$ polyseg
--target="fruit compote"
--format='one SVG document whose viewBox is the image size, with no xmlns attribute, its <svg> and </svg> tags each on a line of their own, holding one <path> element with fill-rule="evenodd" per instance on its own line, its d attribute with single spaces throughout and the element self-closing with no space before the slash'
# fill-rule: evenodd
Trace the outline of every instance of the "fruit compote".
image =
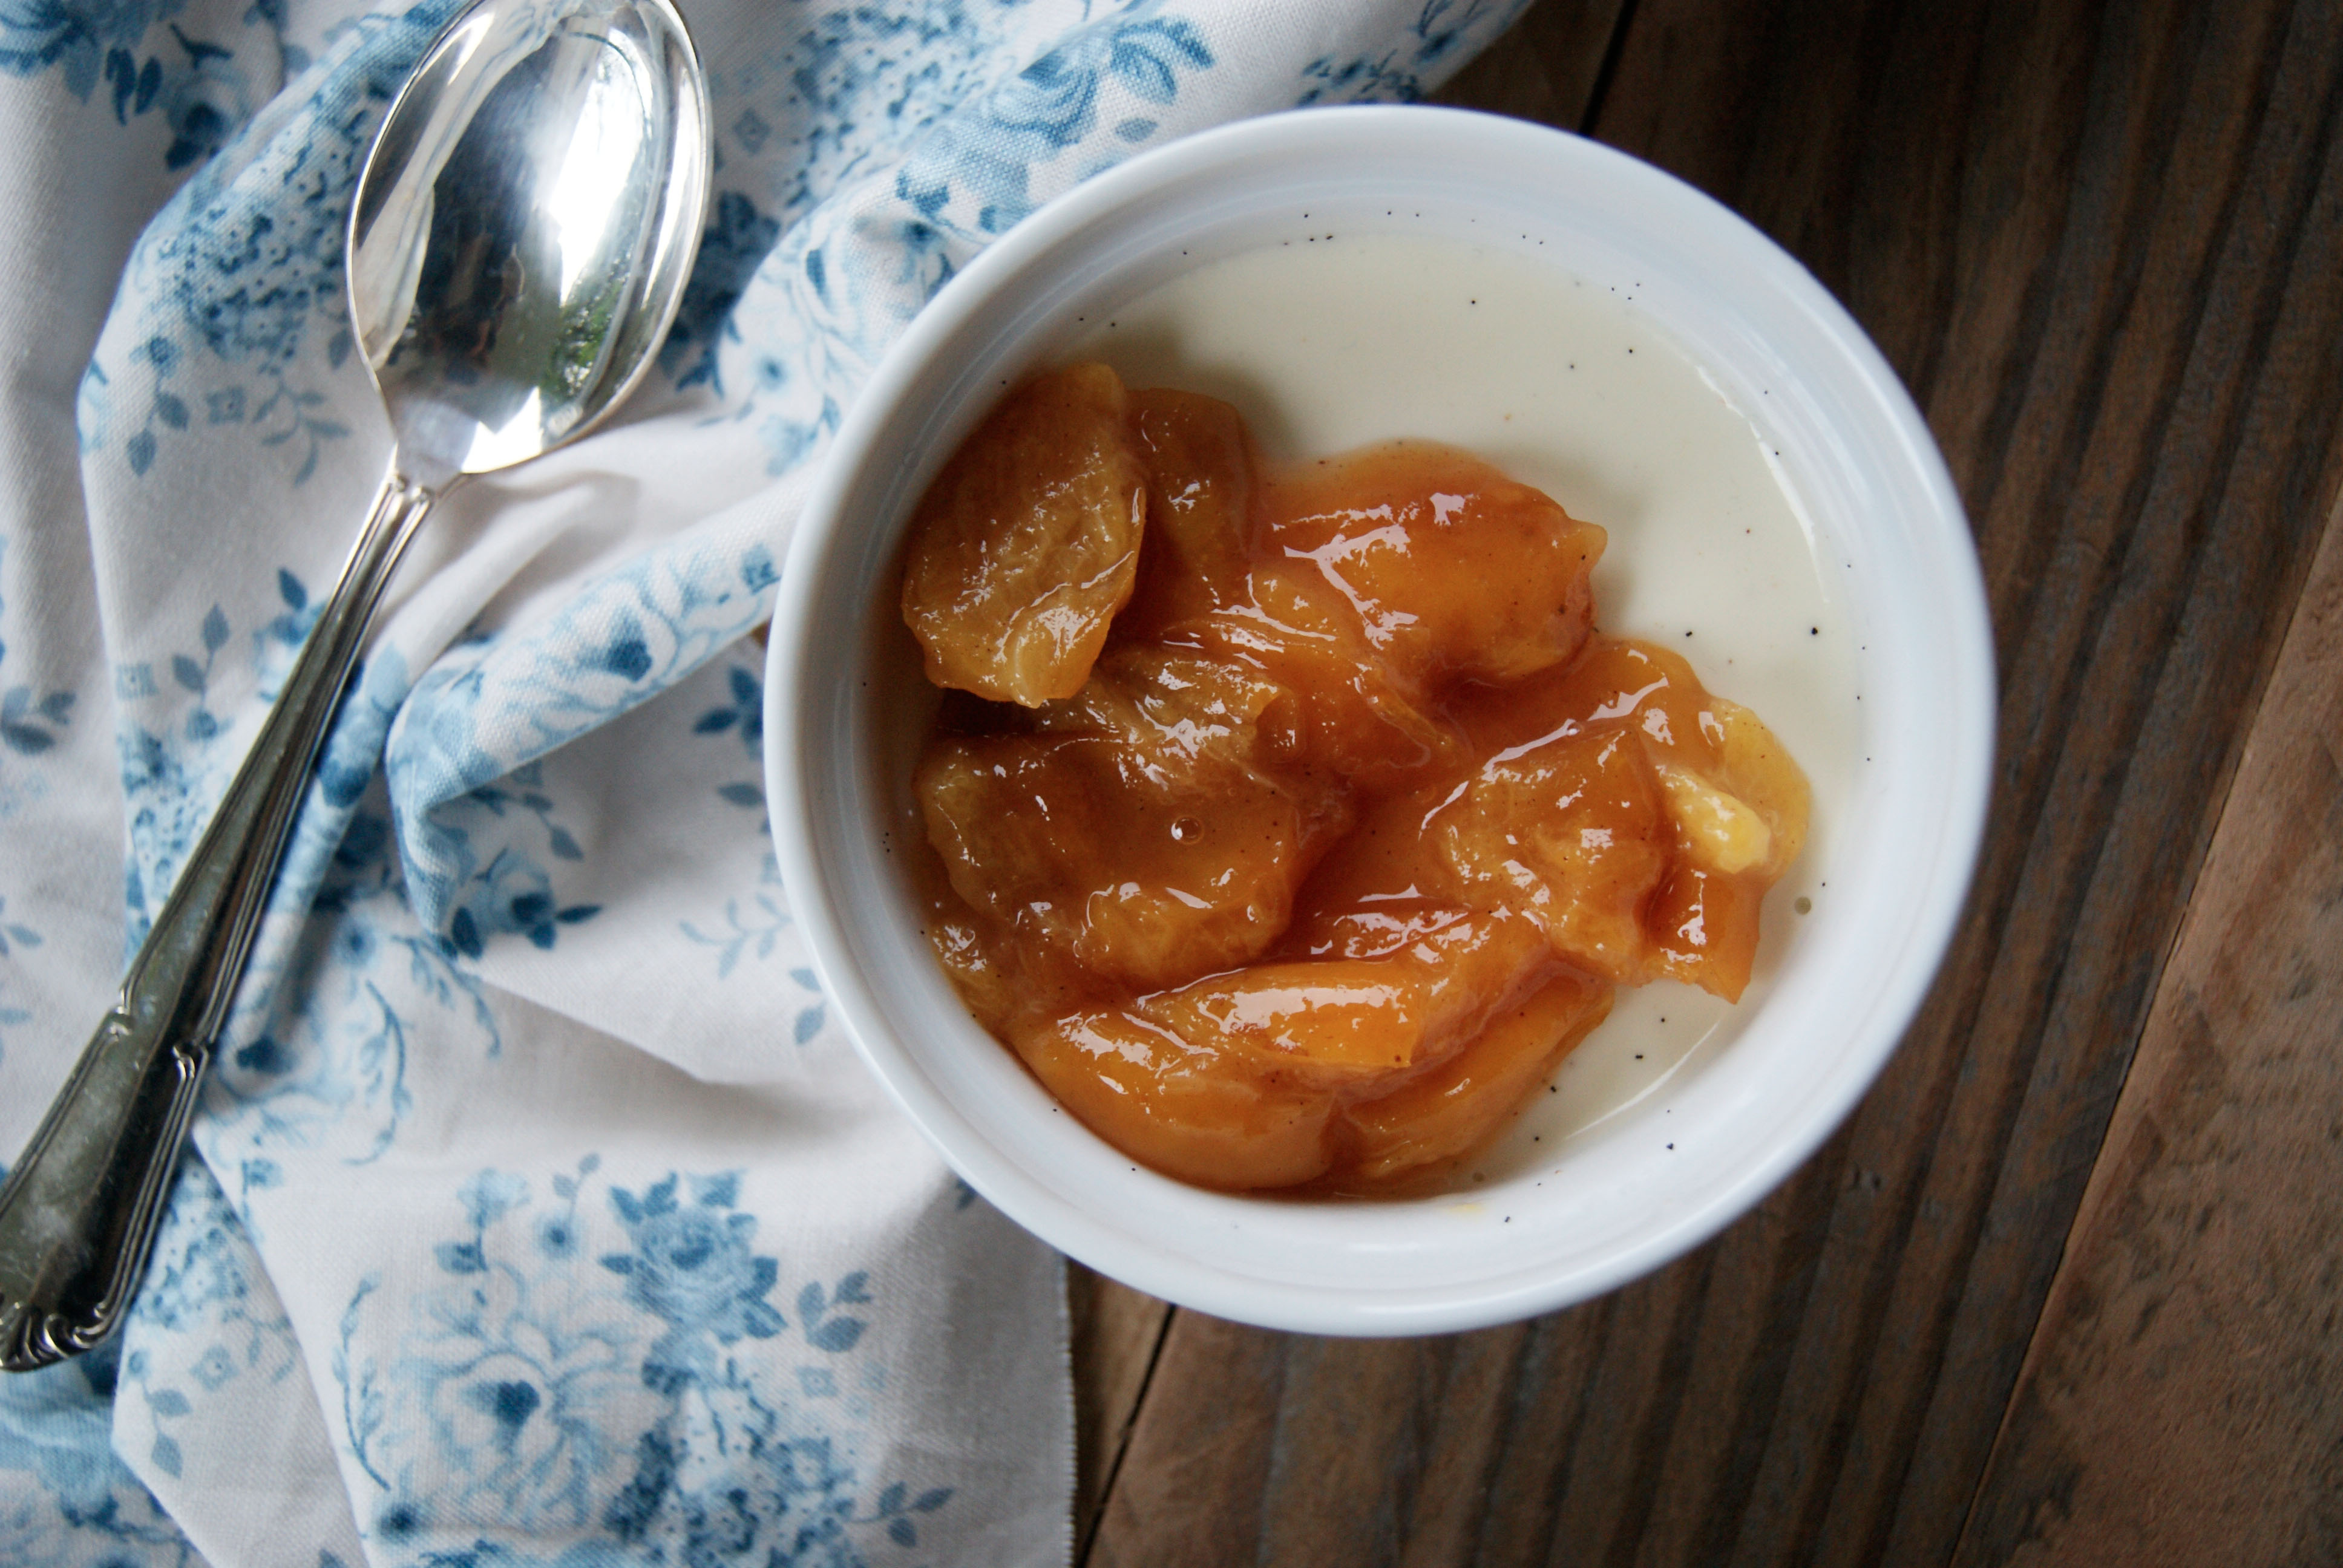
<svg viewBox="0 0 2343 1568">
<path fill-rule="evenodd" d="M 973 1015 L 1099 1136 L 1163 1173 L 1216 1189 L 1389 1190 L 1458 1161 L 1488 1139 L 1608 1011 L 1614 988 L 1667 977 L 1736 1000 L 1749 980 L 1763 896 L 1799 852 L 1808 809 L 1805 776 L 1754 714 L 1705 692 L 1685 660 L 1661 648 L 1595 633 L 1590 578 L 1605 535 L 1464 451 L 1411 440 L 1270 472 L 1229 405 L 1177 390 L 1128 391 L 1106 367 L 1085 363 L 1041 377 L 1011 395 L 955 454 L 915 516 L 903 578 L 902 610 L 945 697 L 913 781 L 932 862 L 930 939 Z"/>
</svg>

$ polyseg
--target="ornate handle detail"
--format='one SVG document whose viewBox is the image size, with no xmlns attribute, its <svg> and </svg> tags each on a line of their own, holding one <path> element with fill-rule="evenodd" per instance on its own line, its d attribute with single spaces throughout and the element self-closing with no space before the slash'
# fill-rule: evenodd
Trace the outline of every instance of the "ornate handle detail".
<svg viewBox="0 0 2343 1568">
<path fill-rule="evenodd" d="M 142 1276 L 204 1074 L 242 973 L 320 749 L 400 553 L 437 497 L 392 467 L 377 493 L 364 530 L 253 746 L 204 831 L 128 970 L 121 992 L 0 1191 L 0 1368 L 28 1372 L 93 1347 L 119 1325 Z"/>
</svg>

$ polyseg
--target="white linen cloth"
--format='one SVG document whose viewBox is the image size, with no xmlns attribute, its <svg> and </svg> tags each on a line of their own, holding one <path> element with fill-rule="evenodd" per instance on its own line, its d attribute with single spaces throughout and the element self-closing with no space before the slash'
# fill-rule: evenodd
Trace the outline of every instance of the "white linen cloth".
<svg viewBox="0 0 2343 1568">
<path fill-rule="evenodd" d="M 1299 104 L 1416 96 L 1508 25 L 1518 0 L 686 0 L 715 94 L 717 190 L 686 307 L 650 382 L 613 427 L 519 472 L 458 488 L 426 526 L 328 750 L 217 1060 L 148 1280 L 119 1342 L 66 1367 L 0 1381 L 0 1563 L 33 1564 L 1043 1563 L 1067 1559 L 1072 1446 L 1060 1261 L 962 1187 L 875 1091 L 833 1025 L 790 924 L 765 833 L 759 762 L 762 622 L 809 470 L 877 357 L 934 289 L 1031 207 L 1133 152 L 1219 121 Z M 0 13 L 0 1151 L 14 1159 L 89 1032 L 328 589 L 385 462 L 389 438 L 343 316 L 340 244 L 350 190 L 381 108 L 455 5 L 369 13 L 349 0 L 13 0 Z"/>
</svg>

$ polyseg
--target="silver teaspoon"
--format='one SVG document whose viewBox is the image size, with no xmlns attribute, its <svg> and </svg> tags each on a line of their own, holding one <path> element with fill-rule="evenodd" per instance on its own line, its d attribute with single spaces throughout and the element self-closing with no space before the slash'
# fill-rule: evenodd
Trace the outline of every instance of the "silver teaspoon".
<svg viewBox="0 0 2343 1568">
<path fill-rule="evenodd" d="M 348 229 L 347 276 L 352 323 L 397 439 L 388 471 L 349 559 L 248 755 L 171 890 L 106 1016 L 0 1191 L 0 1366 L 28 1371 L 90 1348 L 118 1326 L 137 1287 L 206 1070 L 324 739 L 400 553 L 437 497 L 464 477 L 521 464 L 587 431 L 639 382 L 673 319 L 701 232 L 710 160 L 706 81 L 682 22 L 667 0 L 478 0 L 437 41 L 388 109 L 361 174 Z"/>
</svg>

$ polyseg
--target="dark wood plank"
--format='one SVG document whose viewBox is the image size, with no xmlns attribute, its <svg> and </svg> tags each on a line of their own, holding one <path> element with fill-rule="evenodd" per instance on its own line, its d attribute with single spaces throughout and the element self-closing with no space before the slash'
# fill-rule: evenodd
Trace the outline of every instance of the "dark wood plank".
<svg viewBox="0 0 2343 1568">
<path fill-rule="evenodd" d="M 1425 1425 L 1425 1456 L 1412 1473 L 1417 1483 L 1407 1502 L 1403 1543 L 1396 1557 L 1402 1568 L 1437 1568 L 1470 1561 L 1491 1517 L 1495 1469 L 1513 1392 L 1519 1383 L 1521 1362 L 1532 1350 L 1530 1327 L 1515 1325 L 1446 1342 L 1418 1342 L 1419 1348 L 1446 1354 L 1445 1375 L 1432 1394 L 1432 1414 Z"/>
<path fill-rule="evenodd" d="M 1182 1508 L 1212 1510 L 1222 1563 L 1399 1564 L 1411 1568 L 1544 1563 L 1567 1542 L 1566 1563 L 1632 1563 L 1660 1541 L 1689 1562 L 1715 1562 L 1730 1546 L 1735 1499 L 1746 1491 L 1764 1424 L 1731 1413 L 1763 1412 L 1787 1371 L 1782 1346 L 1815 1263 L 1816 1214 L 1832 1195 L 1809 1172 L 1720 1244 L 1585 1309 L 1473 1334 L 1409 1341 L 1325 1341 L 1252 1330 L 1179 1314 L 1132 1437 L 1092 1562 L 1154 1562 L 1178 1532 L 1201 1523 Z M 1202 1453 L 1266 1469 L 1223 1507 L 1202 1486 L 1151 1493 L 1144 1508 L 1120 1508 L 1122 1488 L 1196 1472 Z M 1704 1375 L 1732 1389 L 1726 1420 L 1683 1402 Z M 1218 1422 L 1233 1415 L 1242 1432 L 1267 1433 L 1224 1449 Z"/>
<path fill-rule="evenodd" d="M 1272 1450 L 1257 1558 L 1265 1564 L 1393 1562 L 1413 1504 L 1423 1493 L 1423 1476 L 1432 1427 L 1444 1405 L 1458 1342 L 1357 1342 L 1263 1335 L 1282 1366 L 1280 1413 Z"/>
<path fill-rule="evenodd" d="M 1097 1568 L 1225 1568 L 1256 1560 L 1283 1379 L 1281 1337 L 1188 1312 L 1173 1312 L 1159 1362 L 1089 1550 L 1081 1561 Z"/>
<path fill-rule="evenodd" d="M 1896 7 L 1769 7 L 1740 34 L 1700 35 L 1694 8 L 1638 14 L 1674 35 L 1631 40 L 1611 102 L 1624 117 L 1689 85 L 1656 68 L 1706 41 L 1731 87 L 1689 84 L 1710 120 L 1696 137 L 1652 111 L 1654 149 L 1775 230 L 1850 302 L 1924 399 L 1972 509 L 1993 593 L 2004 675 L 2001 795 L 1969 922 L 1928 1012 L 1843 1141 L 1846 1172 L 1734 1560 L 1941 1563 L 1951 1546 L 2124 1070 L 2238 738 L 2334 479 L 2337 244 L 2314 199 L 2335 184 L 2336 41 L 2302 35 L 2332 15 L 2256 8 L 2081 7 L 1978 7 L 1965 17 Z M 1838 123 L 1816 126 L 1816 88 L 1852 80 L 1860 95 Z"/>
<path fill-rule="evenodd" d="M 1940 250 L 2000 265 L 1966 276 L 1960 301 L 1933 334 L 1891 291 L 1810 233 L 1804 246 L 1919 385 L 1973 508 L 1995 597 L 2004 671 L 2003 788 L 1970 925 L 1931 1010 L 1852 1131 L 1853 1164 L 1884 1184 L 1843 1204 L 1742 1544 L 1744 1561 L 1942 1562 L 1962 1513 L 2121 1075 L 2247 709 L 2307 553 L 2316 495 L 2332 486 L 2335 241 L 2306 209 L 2333 151 L 2334 46 L 2288 36 L 2295 17 L 2234 7 L 2221 28 L 2202 15 L 2141 7 L 2115 20 L 2029 12 L 2024 28 L 1978 17 L 2019 84 L 1971 88 L 1974 116 L 2005 105 L 2036 146 L 1989 122 L 1944 139 L 1969 160 Z M 1865 205 L 1860 175 L 1810 182 L 1858 228 Z M 2298 337 L 2271 331 L 2288 306 L 2302 312 Z M 2325 259 L 2323 279 L 2297 266 L 2305 242 Z"/>
<path fill-rule="evenodd" d="M 1965 1566 L 2222 1563 L 2238 1568 L 2343 1561 L 2343 1207 L 2335 1190 L 2343 1158 L 2343 508 L 2337 511 L 2280 658 L 2053 1289 L 1957 1561 Z"/>
<path fill-rule="evenodd" d="M 1073 1523 L 1076 1561 L 1080 1561 L 1095 1530 L 1107 1492 L 1121 1462 L 1131 1423 L 1154 1369 L 1172 1311 L 1168 1304 L 1068 1261 L 1066 1266 L 1071 1356 L 1075 1405 L 1076 1476 Z"/>
<path fill-rule="evenodd" d="M 1096 1561 L 1166 1561 L 1208 1539 L 1212 1563 L 1946 1563 L 1955 1549 L 2336 485 L 2343 377 L 2343 14 L 2316 4 L 1900 4 L 1894 0 L 1637 0 L 1594 126 L 1597 134 L 1690 177 L 1772 231 L 1848 302 L 1921 398 L 1970 508 L 1994 604 L 2004 703 L 1996 814 L 1968 915 L 1930 1003 L 1872 1097 L 1806 1171 L 1710 1248 L 1605 1301 L 1491 1337 L 1334 1349 L 1176 1316 L 1101 1527 Z M 1209 1463 L 1229 1490 L 1172 1485 Z"/>
<path fill-rule="evenodd" d="M 2045 769 L 2006 926 L 2044 939 L 2047 960 L 1986 993 L 1966 1060 L 2000 1030 L 2040 1021 L 2037 1044 L 2009 1058 L 2025 1074 L 1971 1255 L 1946 1282 L 1949 1317 L 1887 1545 L 1942 1562 L 1968 1502 L 2122 1082 L 2192 879 L 2337 484 L 2343 360 L 2343 16 L 2328 5 L 2143 17 L 2136 48 L 2169 45 L 2143 80 L 2143 152 L 2126 222 L 2146 252 L 2121 279 L 2105 347 L 2060 401 L 2090 410 L 2067 437 L 2074 478 L 2013 504 L 1996 489 L 1987 560 L 2026 609 L 2007 687 L 2015 710 L 2004 736 L 2057 737 L 2056 766 Z M 2030 581 L 2013 568 L 2031 531 L 2063 518 L 2066 540 Z M 2018 423 L 2049 413 L 2038 392 Z"/>
</svg>

